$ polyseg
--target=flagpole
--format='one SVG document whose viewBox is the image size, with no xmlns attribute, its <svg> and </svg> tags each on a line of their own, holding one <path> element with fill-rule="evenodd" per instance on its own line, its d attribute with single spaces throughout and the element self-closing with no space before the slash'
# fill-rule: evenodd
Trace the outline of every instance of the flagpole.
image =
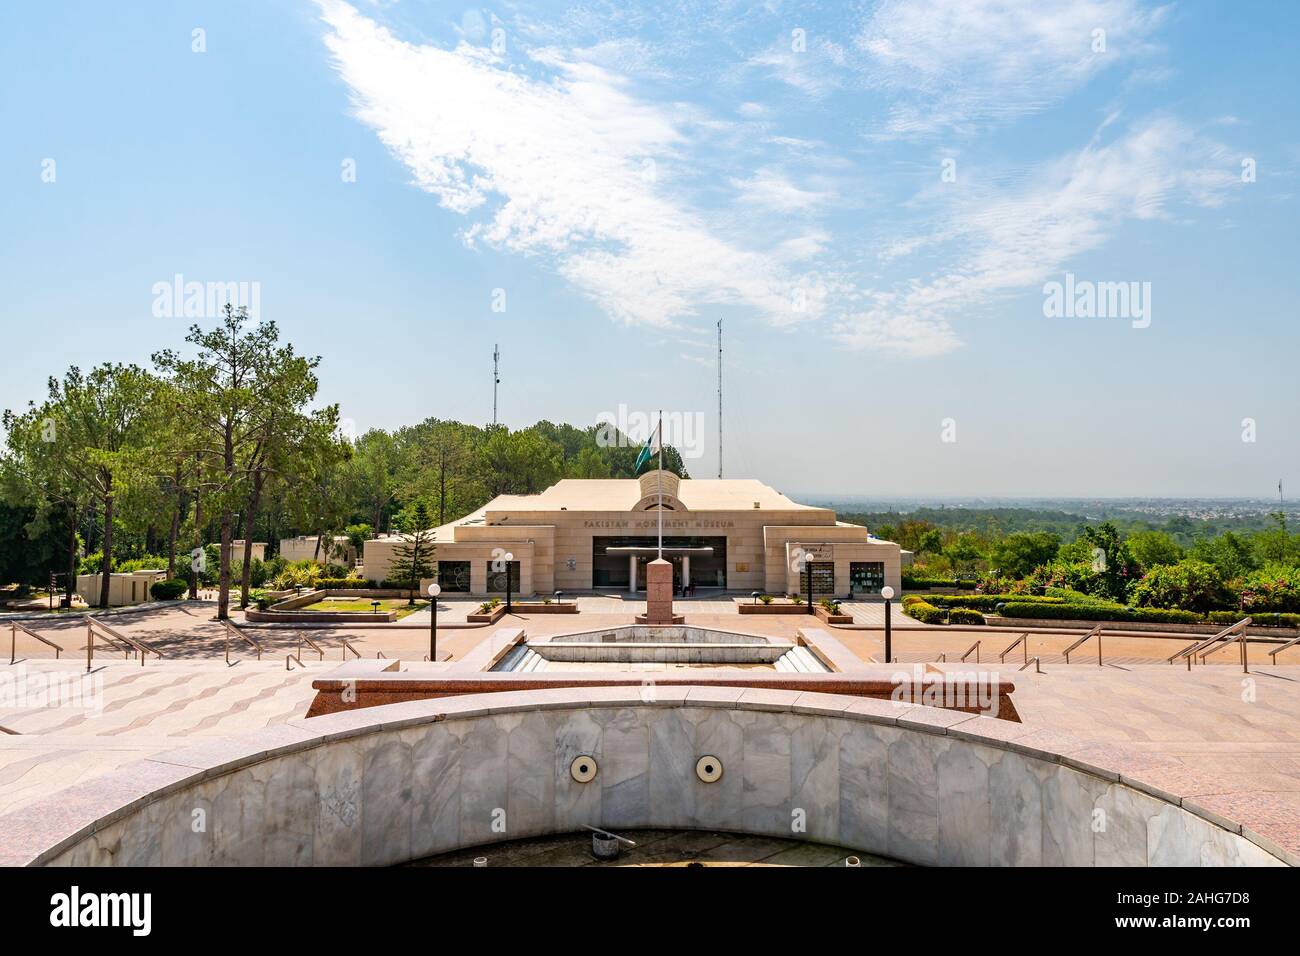
<svg viewBox="0 0 1300 956">
<path fill-rule="evenodd" d="M 662 561 L 662 533 L 663 529 L 662 524 L 663 513 L 662 500 L 663 441 L 662 436 L 662 410 L 660 410 L 657 431 L 659 457 L 657 481 L 658 489 L 658 559 Z"/>
</svg>

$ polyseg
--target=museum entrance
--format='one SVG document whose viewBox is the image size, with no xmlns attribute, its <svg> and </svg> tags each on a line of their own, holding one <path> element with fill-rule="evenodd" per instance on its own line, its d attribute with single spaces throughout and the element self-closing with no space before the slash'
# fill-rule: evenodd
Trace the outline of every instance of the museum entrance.
<svg viewBox="0 0 1300 956">
<path fill-rule="evenodd" d="M 673 565 L 673 585 L 675 594 L 691 594 L 697 589 L 726 589 L 726 537 L 666 536 L 663 540 L 663 557 Z M 657 538 L 653 536 L 612 536 L 593 538 L 593 588 L 643 592 L 645 587 L 646 565 L 657 557 Z"/>
</svg>

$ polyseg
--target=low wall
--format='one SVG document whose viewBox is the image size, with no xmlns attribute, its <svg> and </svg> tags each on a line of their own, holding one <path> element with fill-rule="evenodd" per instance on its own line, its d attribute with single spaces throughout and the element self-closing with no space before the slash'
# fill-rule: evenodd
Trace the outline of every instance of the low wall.
<svg viewBox="0 0 1300 956">
<path fill-rule="evenodd" d="M 1278 865 L 1258 836 L 1124 771 L 1116 750 L 1000 721 L 896 703 L 808 693 L 663 686 L 646 689 L 586 688 L 420 702 L 292 722 L 239 738 L 220 739 L 139 761 L 0 817 L 0 863 L 12 865 L 387 865 L 484 844 L 578 830 L 583 826 L 717 829 L 829 843 L 918 864 L 1013 865 Z M 594 759 L 598 773 L 589 783 L 575 782 L 569 768 L 579 755 Z M 709 784 L 696 777 L 697 759 L 707 755 L 722 767 L 721 778 Z"/>
</svg>

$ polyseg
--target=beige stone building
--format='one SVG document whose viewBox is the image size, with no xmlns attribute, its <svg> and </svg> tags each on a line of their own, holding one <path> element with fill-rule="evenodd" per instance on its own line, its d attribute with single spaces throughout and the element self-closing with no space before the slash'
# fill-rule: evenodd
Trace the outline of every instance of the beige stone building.
<svg viewBox="0 0 1300 956">
<path fill-rule="evenodd" d="M 483 595 L 505 593 L 505 556 L 511 556 L 512 589 L 521 594 L 598 591 L 636 592 L 644 589 L 645 563 L 655 558 L 662 495 L 664 557 L 673 563 L 675 586 L 695 593 L 732 591 L 782 594 L 804 589 L 804 555 L 812 561 L 814 594 L 878 594 L 884 584 L 900 591 L 900 549 L 897 544 L 872 537 L 865 527 L 838 522 L 833 510 L 796 503 L 763 483 L 750 479 L 683 479 L 668 471 L 651 471 L 635 479 L 564 479 L 536 496 L 500 495 L 475 513 L 434 530 L 439 581 L 444 591 Z M 365 576 L 377 583 L 386 579 L 398 548 L 409 538 L 394 535 L 365 542 Z"/>
<path fill-rule="evenodd" d="M 117 607 L 134 605 L 151 601 L 150 588 L 153 583 L 166 579 L 167 575 L 164 569 L 116 573 L 110 573 L 109 607 Z M 98 573 L 77 575 L 76 592 L 89 606 L 97 606 L 101 595 L 102 575 Z"/>
</svg>

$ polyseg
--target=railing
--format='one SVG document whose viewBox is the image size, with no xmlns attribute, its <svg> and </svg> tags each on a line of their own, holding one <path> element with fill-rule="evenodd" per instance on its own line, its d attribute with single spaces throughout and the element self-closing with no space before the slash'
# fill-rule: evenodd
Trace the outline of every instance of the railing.
<svg viewBox="0 0 1300 956">
<path fill-rule="evenodd" d="M 1069 663 L 1069 657 L 1070 653 L 1090 639 L 1095 636 L 1097 640 L 1097 648 L 1098 666 L 1103 666 L 1102 651 L 1102 638 L 1101 634 L 1102 628 L 1101 624 L 1097 626 L 1064 650 L 1065 663 Z"/>
<path fill-rule="evenodd" d="M 1198 652 L 1210 648 L 1215 644 L 1221 642 L 1229 642 L 1236 637 L 1241 643 L 1241 657 L 1244 672 L 1248 672 L 1246 657 L 1245 630 L 1250 624 L 1253 618 L 1247 617 L 1212 636 L 1188 646 L 1168 658 L 1165 662 L 1171 664 L 1181 658 L 1185 658 L 1187 662 L 1187 670 L 1191 670 L 1192 664 Z"/>
<path fill-rule="evenodd" d="M 311 639 L 305 635 L 301 635 L 297 647 L 297 652 L 298 662 L 301 664 L 300 656 L 302 647 L 304 643 L 317 652 L 320 660 L 324 660 L 325 654 L 324 650 L 316 643 Z"/>
<path fill-rule="evenodd" d="M 55 649 L 57 661 L 63 649 L 61 646 L 43 637 L 24 625 L 15 621 L 11 621 L 11 665 L 16 662 L 16 634 L 19 629 L 29 636 L 46 645 Z"/>
<path fill-rule="evenodd" d="M 1020 634 L 1021 635 L 999 655 L 999 661 L 1004 662 L 1007 654 L 1014 650 L 1016 646 L 1023 646 L 1024 660 L 1026 664 L 1029 662 L 1028 651 L 1028 632 Z"/>
<path fill-rule="evenodd" d="M 387 656 L 381 651 L 376 651 L 376 659 L 387 659 Z"/>
<path fill-rule="evenodd" d="M 87 615 L 87 671 L 89 672 L 92 666 L 94 642 L 96 635 L 117 649 L 121 649 L 119 645 L 125 645 L 124 655 L 128 660 L 133 650 L 139 654 L 141 666 L 145 665 L 145 655 L 150 652 L 160 659 L 165 656 L 155 648 L 144 642 L 126 635 Z M 96 627 L 103 633 L 96 634 Z"/>
<path fill-rule="evenodd" d="M 232 623 L 228 620 L 222 619 L 221 622 L 225 628 L 224 648 L 225 652 L 225 660 L 228 665 L 230 661 L 229 655 L 230 637 L 232 633 L 254 649 L 260 662 L 263 649 L 260 644 L 245 634 Z"/>
<path fill-rule="evenodd" d="M 964 663 L 972 652 L 974 652 L 976 656 L 976 663 L 979 664 L 979 652 L 981 641 L 977 640 L 966 652 L 962 654 L 960 660 Z"/>
<path fill-rule="evenodd" d="M 291 661 L 296 661 L 300 667 L 304 666 L 299 656 L 295 653 L 290 653 L 286 655 L 286 670 L 288 671 L 292 670 Z"/>
<path fill-rule="evenodd" d="M 1040 658 L 1036 656 L 1031 659 L 1026 660 L 1022 666 L 1018 668 L 1018 671 L 1025 671 L 1032 663 L 1035 667 L 1036 673 L 1041 674 Z"/>
<path fill-rule="evenodd" d="M 1280 652 L 1300 643 L 1300 637 L 1297 637 L 1268 652 L 1272 660 L 1272 662 L 1275 666 L 1277 662 L 1277 656 Z"/>
<path fill-rule="evenodd" d="M 11 665 L 16 662 L 16 634 L 19 629 L 29 636 L 46 645 L 55 649 L 56 655 L 56 659 L 58 659 L 63 649 L 61 646 L 43 637 L 24 625 L 15 621 L 11 621 Z"/>
<path fill-rule="evenodd" d="M 936 661 L 936 663 L 946 663 L 946 652 L 941 652 L 939 656 Z"/>
<path fill-rule="evenodd" d="M 344 661 L 346 661 L 348 651 L 351 651 L 359 660 L 363 655 L 345 638 L 341 638 L 343 650 L 342 656 Z"/>
</svg>

